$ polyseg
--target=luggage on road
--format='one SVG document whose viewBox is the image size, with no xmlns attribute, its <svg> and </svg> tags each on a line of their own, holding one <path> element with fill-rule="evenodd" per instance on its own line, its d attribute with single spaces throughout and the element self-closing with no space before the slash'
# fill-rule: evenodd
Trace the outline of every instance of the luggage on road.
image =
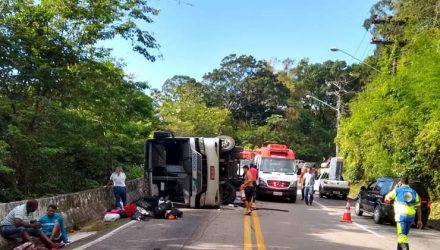
<svg viewBox="0 0 440 250">
<path fill-rule="evenodd" d="M 133 220 L 139 220 L 137 221 L 143 220 L 150 215 L 150 212 L 149 212 L 143 208 L 142 207 L 138 207 L 137 206 L 136 211 L 131 218 Z"/>
<path fill-rule="evenodd" d="M 136 211 L 137 205 L 133 203 L 130 203 L 128 204 L 124 207 L 125 215 L 126 218 L 131 218 L 134 214 Z"/>
<path fill-rule="evenodd" d="M 119 214 L 115 213 L 106 213 L 103 220 L 106 222 L 116 221 L 117 220 L 121 218 L 121 216 Z"/>
</svg>

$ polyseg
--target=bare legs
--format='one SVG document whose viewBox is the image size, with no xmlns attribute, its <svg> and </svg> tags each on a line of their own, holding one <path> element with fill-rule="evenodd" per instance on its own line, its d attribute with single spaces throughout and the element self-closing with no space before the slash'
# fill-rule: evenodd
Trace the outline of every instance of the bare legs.
<svg viewBox="0 0 440 250">
<path fill-rule="evenodd" d="M 55 223 L 52 233 L 50 237 L 50 240 L 53 241 L 58 239 L 61 235 L 61 228 L 59 223 Z"/>
<path fill-rule="evenodd" d="M 246 210 L 245 214 L 247 215 L 251 213 L 251 201 L 247 201 L 246 199 L 245 204 Z"/>
<path fill-rule="evenodd" d="M 41 231 L 37 234 L 40 239 L 47 247 L 52 248 L 58 248 L 63 246 L 63 244 L 54 243 L 40 230 Z M 26 242 L 30 242 L 34 243 L 30 235 L 27 231 L 23 231 L 23 232 L 21 235 L 22 239 Z"/>
<path fill-rule="evenodd" d="M 26 242 L 33 242 L 33 241 L 28 232 L 27 231 L 23 231 L 21 235 L 22 239 Z"/>
<path fill-rule="evenodd" d="M 57 243 L 53 243 L 43 232 L 42 230 L 39 235 L 40 238 L 43 243 L 50 248 L 59 248 L 63 246 L 64 244 Z"/>
</svg>

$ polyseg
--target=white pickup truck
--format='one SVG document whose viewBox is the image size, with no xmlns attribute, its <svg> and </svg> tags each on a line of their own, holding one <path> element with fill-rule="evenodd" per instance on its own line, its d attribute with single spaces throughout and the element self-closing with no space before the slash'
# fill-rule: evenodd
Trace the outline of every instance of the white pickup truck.
<svg viewBox="0 0 440 250">
<path fill-rule="evenodd" d="M 325 172 L 315 177 L 315 179 L 314 190 L 319 192 L 319 197 L 321 198 L 324 196 L 328 197 L 333 196 L 338 196 L 342 198 L 342 199 L 346 199 L 348 194 L 349 194 L 350 186 L 348 181 L 344 181 L 341 176 L 341 180 L 329 180 L 329 173 Z"/>
</svg>

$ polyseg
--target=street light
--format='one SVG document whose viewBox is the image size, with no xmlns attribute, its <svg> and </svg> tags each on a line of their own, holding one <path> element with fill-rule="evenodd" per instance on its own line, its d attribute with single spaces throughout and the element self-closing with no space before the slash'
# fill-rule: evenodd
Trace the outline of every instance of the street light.
<svg viewBox="0 0 440 250">
<path fill-rule="evenodd" d="M 338 103 L 337 107 L 339 108 L 336 108 L 312 95 L 306 95 L 306 98 L 310 99 L 310 98 L 315 100 L 336 111 L 337 115 L 336 120 L 336 134 L 338 134 L 338 129 L 341 117 L 340 105 Z M 336 149 L 336 156 L 339 156 L 339 147 L 337 143 L 335 143 Z"/>
<path fill-rule="evenodd" d="M 343 50 L 333 46 L 329 49 L 333 52 L 335 52 L 339 51 L 345 54 L 362 63 L 363 64 L 364 64 L 376 71 L 380 73 L 381 73 L 383 72 L 378 69 L 369 64 L 368 64 L 354 56 Z"/>
</svg>

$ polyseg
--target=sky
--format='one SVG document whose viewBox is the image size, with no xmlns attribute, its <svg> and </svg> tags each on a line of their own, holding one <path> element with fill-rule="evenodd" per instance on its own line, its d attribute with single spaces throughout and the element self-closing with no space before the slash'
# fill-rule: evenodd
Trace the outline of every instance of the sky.
<svg viewBox="0 0 440 250">
<path fill-rule="evenodd" d="M 331 52 L 329 48 L 335 46 L 361 59 L 372 53 L 375 47 L 370 44 L 371 36 L 362 26 L 365 19 L 370 16 L 370 8 L 377 1 L 369 0 L 179 0 L 152 0 L 149 5 L 160 10 L 160 15 L 153 17 L 154 23 L 142 27 L 151 32 L 160 45 L 160 50 L 151 53 L 159 53 L 164 57 L 154 62 L 149 62 L 142 56 L 132 51 L 130 43 L 122 39 L 116 39 L 105 42 L 105 46 L 113 49 L 112 56 L 125 62 L 125 72 L 134 76 L 136 80 L 147 81 L 152 88 L 160 88 L 164 81 L 176 75 L 187 75 L 201 81 L 204 74 L 218 68 L 222 59 L 231 53 L 251 55 L 258 59 L 267 60 L 291 58 L 297 61 L 306 57 L 312 62 L 322 62 L 328 60 L 343 60 L 354 64 L 357 61 L 340 52 Z"/>
</svg>

